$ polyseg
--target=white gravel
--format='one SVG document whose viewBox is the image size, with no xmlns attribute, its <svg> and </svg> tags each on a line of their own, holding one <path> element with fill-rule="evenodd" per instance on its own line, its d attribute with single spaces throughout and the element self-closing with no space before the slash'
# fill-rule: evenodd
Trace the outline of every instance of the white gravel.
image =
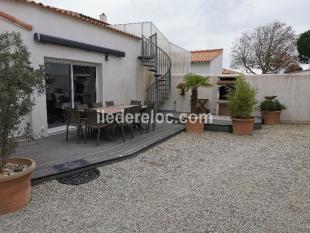
<svg viewBox="0 0 310 233">
<path fill-rule="evenodd" d="M 248 232 L 310 232 L 310 125 L 278 125 L 280 126 L 265 127 L 250 137 L 239 137 L 226 133 L 207 132 L 202 135 L 194 135 L 183 133 L 134 158 L 100 168 L 101 177 L 90 183 L 78 186 L 63 185 L 55 181 L 44 183 L 33 188 L 33 199 L 29 206 L 21 212 L 0 217 L 0 232 L 75 232 L 146 232 Z"/>
</svg>

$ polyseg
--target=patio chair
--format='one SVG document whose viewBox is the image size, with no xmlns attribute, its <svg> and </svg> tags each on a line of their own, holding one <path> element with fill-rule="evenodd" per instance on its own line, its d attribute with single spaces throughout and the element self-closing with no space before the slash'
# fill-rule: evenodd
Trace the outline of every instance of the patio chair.
<svg viewBox="0 0 310 233">
<path fill-rule="evenodd" d="M 155 129 L 155 122 L 152 122 L 152 110 L 154 110 L 154 104 L 149 103 L 145 105 L 147 106 L 144 110 L 143 108 L 142 114 L 147 114 L 148 116 L 148 122 L 143 124 L 145 124 L 146 133 L 147 131 L 147 134 L 152 124 L 153 132 Z"/>
<path fill-rule="evenodd" d="M 114 101 L 106 101 L 105 103 L 107 107 L 112 106 L 114 106 L 114 104 L 115 106 Z"/>
<path fill-rule="evenodd" d="M 130 105 L 142 105 L 142 101 L 136 100 L 131 100 Z"/>
<path fill-rule="evenodd" d="M 100 101 L 100 103 L 92 103 L 91 106 L 93 108 L 99 108 L 103 107 L 103 105 Z"/>
<path fill-rule="evenodd" d="M 69 126 L 73 126 L 77 127 L 77 131 L 78 143 L 80 142 L 80 136 L 84 137 L 83 130 L 83 126 L 87 127 L 86 126 L 86 120 L 82 118 L 81 117 L 81 112 L 75 109 L 69 108 L 67 109 L 66 110 L 67 121 L 66 130 L 66 142 L 68 142 L 68 138 Z"/>
<path fill-rule="evenodd" d="M 130 128 L 131 134 L 131 138 L 134 138 L 134 121 L 130 122 L 127 122 L 125 121 L 127 117 L 125 117 L 129 114 L 133 114 L 134 107 L 124 108 L 124 114 L 123 112 L 124 119 L 118 119 L 117 123 L 116 121 L 116 126 L 121 128 L 123 138 L 123 142 L 125 142 L 125 128 L 128 127 Z M 123 115 L 118 115 L 116 116 L 120 118 Z"/>
<path fill-rule="evenodd" d="M 143 134 L 143 128 L 141 116 L 142 112 L 142 106 L 140 105 L 136 105 L 138 106 L 134 106 L 130 108 L 130 112 L 134 115 L 135 119 L 134 117 L 133 127 L 135 128 L 137 125 L 140 130 L 140 133 Z"/>
<path fill-rule="evenodd" d="M 207 113 L 205 114 L 209 113 L 209 109 L 208 109 L 207 105 L 209 101 L 209 99 L 198 99 L 197 105 L 196 108 L 197 113 Z"/>
<path fill-rule="evenodd" d="M 86 115 L 84 111 L 87 109 L 88 109 L 88 105 L 87 104 L 84 104 L 76 106 L 76 109 L 81 112 L 81 114 L 80 118 L 86 120 Z"/>
<path fill-rule="evenodd" d="M 85 110 L 87 118 L 87 132 L 89 129 L 93 129 L 96 130 L 97 128 L 97 146 L 99 146 L 100 136 L 101 129 L 105 128 L 112 127 L 113 131 L 113 141 L 115 141 L 115 125 L 113 124 L 106 123 L 102 123 L 98 122 L 97 114 L 98 114 L 96 110 L 95 110 L 87 109 L 89 110 Z"/>
</svg>

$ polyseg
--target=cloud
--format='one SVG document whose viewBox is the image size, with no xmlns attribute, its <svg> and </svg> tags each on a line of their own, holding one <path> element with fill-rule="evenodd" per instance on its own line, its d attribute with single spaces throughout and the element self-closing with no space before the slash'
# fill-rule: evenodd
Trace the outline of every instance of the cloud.
<svg viewBox="0 0 310 233">
<path fill-rule="evenodd" d="M 111 24 L 136 22 L 143 21 L 152 21 L 162 32 L 170 40 L 174 43 L 189 50 L 219 48 L 224 48 L 224 66 L 230 67 L 230 52 L 233 42 L 243 31 L 247 31 L 264 24 L 269 23 L 275 20 L 279 20 L 293 26 L 294 30 L 299 33 L 310 29 L 309 24 L 309 18 L 310 0 L 211 0 L 158 0 L 154 1 L 142 0 L 119 0 L 115 1 L 101 0 L 41 0 L 41 2 L 54 6 L 80 12 L 87 15 L 97 18 L 103 11 L 107 16 Z"/>
</svg>

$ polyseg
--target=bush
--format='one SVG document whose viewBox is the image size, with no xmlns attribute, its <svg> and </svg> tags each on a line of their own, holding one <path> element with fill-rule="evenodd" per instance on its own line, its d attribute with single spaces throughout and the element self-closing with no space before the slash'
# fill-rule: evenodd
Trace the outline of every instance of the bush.
<svg viewBox="0 0 310 233">
<path fill-rule="evenodd" d="M 252 114 L 256 102 L 255 98 L 256 92 L 254 88 L 250 86 L 250 85 L 245 79 L 243 76 L 239 76 L 237 80 L 235 86 L 235 88 L 231 90 L 228 96 L 230 113 L 232 117 L 232 118 L 243 119 L 248 119 L 252 118 Z"/>
<path fill-rule="evenodd" d="M 266 112 L 275 111 L 281 111 L 286 109 L 286 106 L 282 104 L 276 99 L 278 97 L 276 96 L 265 96 L 265 100 L 262 102 L 261 102 L 259 107 L 261 111 L 268 111 Z"/>
</svg>

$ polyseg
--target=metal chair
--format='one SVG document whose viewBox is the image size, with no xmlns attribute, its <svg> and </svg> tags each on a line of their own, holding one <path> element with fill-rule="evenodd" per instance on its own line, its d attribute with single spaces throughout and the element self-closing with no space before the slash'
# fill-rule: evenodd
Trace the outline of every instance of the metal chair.
<svg viewBox="0 0 310 233">
<path fill-rule="evenodd" d="M 80 142 L 80 136 L 84 137 L 83 130 L 83 126 L 87 127 L 86 126 L 86 120 L 82 118 L 81 117 L 81 112 L 75 109 L 69 108 L 67 109 L 66 110 L 67 121 L 66 130 L 66 142 L 68 142 L 68 138 L 69 126 L 73 126 L 77 127 L 77 131 L 78 143 Z"/>
<path fill-rule="evenodd" d="M 148 116 L 148 121 L 149 122 L 145 123 L 145 127 L 147 134 L 152 124 L 153 132 L 155 129 L 155 122 L 152 122 L 152 114 L 154 114 L 154 104 L 149 103 L 145 106 L 148 106 L 142 110 L 142 114 L 147 114 Z"/>
<path fill-rule="evenodd" d="M 132 113 L 134 117 L 133 125 L 134 129 L 137 125 L 140 130 L 140 133 L 143 134 L 143 128 L 141 116 L 142 112 L 142 106 L 140 105 L 136 105 L 138 106 L 134 106 L 130 108 L 130 112 Z"/>
<path fill-rule="evenodd" d="M 136 100 L 131 100 L 130 105 L 142 105 L 142 101 Z"/>
<path fill-rule="evenodd" d="M 125 120 L 127 119 L 128 115 L 129 114 L 133 114 L 133 108 L 135 107 L 124 108 L 124 113 L 121 115 L 117 115 L 115 116 L 119 118 L 116 122 L 117 126 L 121 128 L 122 132 L 123 140 L 124 143 L 125 141 L 125 128 L 128 127 L 130 128 L 131 134 L 131 138 L 134 138 L 134 120 L 131 122 L 126 122 Z M 124 118 L 125 119 L 121 119 L 122 115 Z"/>
<path fill-rule="evenodd" d="M 100 103 L 93 103 L 91 104 L 92 108 L 98 108 L 103 107 L 103 105 L 100 101 Z"/>
<path fill-rule="evenodd" d="M 115 106 L 114 101 L 106 101 L 105 103 L 107 107 L 112 106 L 114 106 L 114 104 Z"/>
<path fill-rule="evenodd" d="M 87 109 L 89 110 L 85 110 L 87 118 L 87 131 L 90 129 L 97 129 L 97 146 L 99 146 L 100 136 L 101 129 L 111 127 L 113 127 L 113 141 L 115 141 L 115 128 L 114 124 L 104 123 L 102 123 L 98 122 L 98 114 L 96 110 L 95 110 Z"/>
</svg>

